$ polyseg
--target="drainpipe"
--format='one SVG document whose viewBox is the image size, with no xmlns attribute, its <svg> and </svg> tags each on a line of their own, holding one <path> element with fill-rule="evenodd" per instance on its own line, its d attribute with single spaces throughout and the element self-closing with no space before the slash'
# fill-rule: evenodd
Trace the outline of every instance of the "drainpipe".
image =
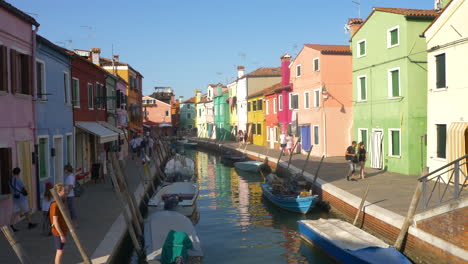
<svg viewBox="0 0 468 264">
<path fill-rule="evenodd" d="M 37 89 L 35 79 L 36 81 L 36 69 L 35 65 L 36 55 L 36 37 L 39 27 L 34 25 L 34 29 L 31 36 L 32 44 L 32 54 L 31 58 L 32 62 L 31 66 L 32 68 L 32 89 L 33 87 L 32 96 L 32 106 L 33 122 L 32 126 L 33 134 L 34 150 L 33 161 L 35 165 L 36 194 L 36 205 L 39 210 L 40 208 L 40 183 L 39 178 L 38 153 L 37 130 L 37 113 L 36 109 Z"/>
</svg>

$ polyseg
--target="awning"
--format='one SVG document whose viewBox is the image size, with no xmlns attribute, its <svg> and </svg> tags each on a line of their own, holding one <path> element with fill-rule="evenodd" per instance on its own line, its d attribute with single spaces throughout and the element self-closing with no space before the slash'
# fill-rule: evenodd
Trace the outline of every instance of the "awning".
<svg viewBox="0 0 468 264">
<path fill-rule="evenodd" d="M 449 162 L 457 159 L 467 154 L 466 153 L 465 146 L 466 146 L 465 137 L 466 130 L 468 129 L 468 122 L 454 122 L 450 124 L 448 129 L 447 142 L 448 150 L 447 157 Z M 462 169 L 466 176 L 467 170 L 466 166 L 462 166 L 461 170 Z"/>
<path fill-rule="evenodd" d="M 98 137 L 99 137 L 99 143 L 105 143 L 118 140 L 118 136 L 119 134 L 103 126 L 97 122 L 75 122 L 75 126 L 92 134 Z"/>
<path fill-rule="evenodd" d="M 123 130 L 122 132 L 122 129 L 116 127 L 106 122 L 100 121 L 99 120 L 99 124 L 110 130 L 111 130 L 115 132 L 119 134 L 117 135 L 123 135 L 125 134 Z"/>
<path fill-rule="evenodd" d="M 167 123 L 163 123 L 158 126 L 161 128 L 168 127 L 172 127 L 172 124 Z"/>
<path fill-rule="evenodd" d="M 147 128 L 151 128 L 151 126 L 146 124 L 143 124 L 143 126 Z"/>
</svg>

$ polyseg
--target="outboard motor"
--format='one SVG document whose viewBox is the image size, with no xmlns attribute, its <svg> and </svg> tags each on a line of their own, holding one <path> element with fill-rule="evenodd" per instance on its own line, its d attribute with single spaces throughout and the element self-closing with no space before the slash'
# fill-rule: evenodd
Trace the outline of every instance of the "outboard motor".
<svg viewBox="0 0 468 264">
<path fill-rule="evenodd" d="M 164 199 L 164 209 L 167 210 L 173 210 L 178 205 L 179 201 L 179 196 L 175 194 L 173 194 L 168 197 Z"/>
</svg>

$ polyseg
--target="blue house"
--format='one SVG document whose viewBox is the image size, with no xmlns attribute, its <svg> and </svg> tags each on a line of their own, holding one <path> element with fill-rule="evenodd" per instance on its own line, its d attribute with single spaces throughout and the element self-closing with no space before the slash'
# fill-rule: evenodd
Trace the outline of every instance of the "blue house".
<svg viewBox="0 0 468 264">
<path fill-rule="evenodd" d="M 70 73 L 71 58 L 65 50 L 57 46 L 46 39 L 38 35 L 37 37 L 36 60 L 35 66 L 37 71 L 36 77 L 37 97 L 36 105 L 37 129 L 38 147 L 37 145 L 38 161 L 35 166 L 38 171 L 39 187 L 40 194 L 44 191 L 44 186 L 46 182 L 57 183 L 62 183 L 64 179 L 63 167 L 67 164 L 74 165 L 74 139 L 72 101 Z"/>
</svg>

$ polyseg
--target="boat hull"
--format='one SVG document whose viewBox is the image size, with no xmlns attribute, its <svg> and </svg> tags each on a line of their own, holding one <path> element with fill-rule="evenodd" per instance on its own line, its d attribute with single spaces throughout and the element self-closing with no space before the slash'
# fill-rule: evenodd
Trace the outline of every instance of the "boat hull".
<svg viewBox="0 0 468 264">
<path fill-rule="evenodd" d="M 245 162 L 235 162 L 234 165 L 236 168 L 237 169 L 244 171 L 253 172 L 259 172 L 262 162 L 254 161 L 249 161 Z"/>
<path fill-rule="evenodd" d="M 261 186 L 264 196 L 271 202 L 277 206 L 284 209 L 292 212 L 305 214 L 318 202 L 318 198 L 316 195 L 312 196 L 304 197 L 283 197 L 276 195 L 272 194 L 271 189 L 271 185 L 267 183 L 263 183 Z"/>
</svg>

